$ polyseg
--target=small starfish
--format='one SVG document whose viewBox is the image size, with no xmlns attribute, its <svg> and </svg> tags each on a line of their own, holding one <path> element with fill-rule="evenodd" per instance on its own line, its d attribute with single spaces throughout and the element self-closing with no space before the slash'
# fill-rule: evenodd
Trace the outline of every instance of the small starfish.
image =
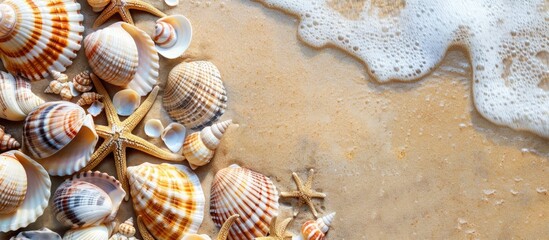
<svg viewBox="0 0 549 240">
<path fill-rule="evenodd" d="M 101 25 L 116 13 L 120 14 L 122 20 L 131 24 L 134 25 L 133 19 L 131 15 L 129 10 L 132 9 L 148 12 L 160 17 L 164 17 L 167 15 L 162 12 L 151 5 L 147 3 L 140 0 L 111 0 L 111 2 L 103 11 L 97 18 L 94 23 L 93 28 L 97 28 Z"/>
<path fill-rule="evenodd" d="M 229 234 L 229 231 L 232 225 L 240 215 L 236 214 L 229 217 L 222 226 L 216 240 L 226 240 Z M 143 240 L 155 240 L 154 238 L 146 228 L 141 219 L 141 215 L 139 216 L 138 217 L 138 228 Z"/>
<path fill-rule="evenodd" d="M 108 126 L 94 125 L 98 136 L 104 139 L 103 143 L 94 152 L 89 163 L 85 168 L 80 171 L 84 172 L 93 169 L 109 154 L 113 151 L 117 174 L 123 188 L 127 193 L 125 199 L 129 199 L 129 191 L 126 173 L 126 148 L 129 147 L 146 153 L 164 160 L 175 161 L 184 161 L 184 156 L 169 152 L 158 147 L 138 136 L 132 134 L 133 129 L 138 125 L 148 112 L 152 106 L 155 100 L 159 90 L 158 86 L 155 87 L 146 99 L 137 110 L 123 121 L 119 119 L 117 113 L 107 92 L 99 80 L 94 74 L 90 74 L 92 80 L 98 93 L 103 95 L 103 102 L 106 116 L 108 122 Z"/>
<path fill-rule="evenodd" d="M 259 237 L 254 239 L 259 240 L 281 240 L 292 239 L 292 235 L 286 234 L 286 229 L 289 223 L 291 222 L 292 218 L 288 218 L 284 220 L 280 223 L 280 226 L 277 225 L 277 216 L 273 217 L 270 224 L 269 235 L 270 236 L 264 237 Z"/>
<path fill-rule="evenodd" d="M 312 199 L 315 198 L 325 198 L 326 194 L 318 192 L 312 189 L 312 186 L 314 171 L 312 168 L 309 172 L 309 176 L 304 186 L 298 175 L 293 171 L 292 175 L 297 187 L 297 191 L 285 192 L 281 192 L 281 197 L 286 197 L 299 198 L 300 200 L 298 208 L 298 212 L 293 215 L 296 215 L 299 213 L 299 209 L 303 203 L 308 204 L 314 216 L 317 217 L 317 212 L 314 206 Z"/>
</svg>

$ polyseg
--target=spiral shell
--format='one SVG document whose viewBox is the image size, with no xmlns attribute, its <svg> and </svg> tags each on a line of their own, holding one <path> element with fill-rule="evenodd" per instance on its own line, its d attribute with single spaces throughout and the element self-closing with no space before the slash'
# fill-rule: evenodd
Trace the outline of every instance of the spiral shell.
<svg viewBox="0 0 549 240">
<path fill-rule="evenodd" d="M 148 163 L 144 163 L 138 166 L 128 167 L 127 171 L 131 192 L 133 204 L 136 214 L 141 216 L 142 221 L 150 233 L 158 240 L 179 239 L 186 233 L 196 233 L 202 222 L 204 213 L 205 198 L 197 175 L 184 165 L 168 164 L 162 164 L 158 165 Z"/>
<path fill-rule="evenodd" d="M 93 83 L 92 83 L 89 71 L 85 70 L 87 71 L 84 71 L 75 76 L 72 81 L 74 88 L 78 91 L 84 93 L 90 91 L 93 87 Z"/>
<path fill-rule="evenodd" d="M 72 229 L 67 231 L 63 237 L 63 240 L 108 240 L 115 226 L 114 221 L 106 225 L 104 224 L 102 225 L 85 227 Z"/>
<path fill-rule="evenodd" d="M 321 240 L 325 239 L 325 235 L 329 229 L 330 226 L 335 216 L 335 212 L 333 213 L 332 213 L 317 219 L 315 222 L 315 220 L 311 220 L 307 221 L 302 225 L 301 230 L 302 235 L 303 239 L 310 240 Z"/>
<path fill-rule="evenodd" d="M 236 214 L 240 215 L 231 228 L 229 234 L 229 239 L 251 239 L 258 237 L 265 236 L 269 231 L 270 222 L 278 213 L 278 200 L 279 196 L 275 186 L 270 179 L 262 174 L 253 171 L 234 164 L 217 172 L 212 184 L 210 202 L 210 214 L 216 226 L 221 227 L 228 217 Z"/>
<path fill-rule="evenodd" d="M 93 11 L 95 12 L 99 12 L 103 10 L 111 1 L 109 0 L 87 0 L 88 4 L 91 6 Z"/>
<path fill-rule="evenodd" d="M 45 78 L 54 72 L 64 72 L 76 56 L 81 47 L 82 35 L 84 28 L 82 24 L 83 16 L 80 12 L 80 5 L 73 0 L 6 0 L 0 6 L 0 56 L 7 70 L 14 75 L 20 75 L 33 81 Z"/>
<path fill-rule="evenodd" d="M 101 101 L 103 100 L 103 96 L 102 95 L 95 92 L 87 92 L 83 94 L 82 93 L 81 99 L 80 99 L 75 103 L 80 106 L 90 105 L 97 101 Z"/>
<path fill-rule="evenodd" d="M 34 109 L 44 102 L 44 101 L 32 92 L 30 83 L 19 77 L 15 77 L 8 73 L 0 71 L 0 118 L 2 118 L 13 121 L 17 121 L 24 120 L 27 115 Z"/>
<path fill-rule="evenodd" d="M 61 101 L 62 102 L 48 102 L 42 105 L 29 114 L 25 121 L 24 130 L 24 142 L 27 149 L 48 171 L 52 175 L 60 176 L 73 174 L 87 165 L 94 150 L 98 140 L 92 116 L 85 113 L 83 108 L 73 103 Z"/>
<path fill-rule="evenodd" d="M 54 232 L 47 228 L 43 228 L 39 230 L 25 231 L 21 232 L 16 236 L 11 238 L 10 240 L 61 240 L 61 239 L 60 235 Z"/>
<path fill-rule="evenodd" d="M 118 226 L 117 231 L 119 233 L 127 237 L 131 237 L 135 235 L 136 231 L 136 230 L 133 223 L 133 218 L 129 218 L 123 223 Z"/>
<path fill-rule="evenodd" d="M 9 134 L 6 133 L 4 127 L 0 125 L 0 152 L 3 152 L 8 150 L 17 149 L 21 147 L 20 143 Z"/>
<path fill-rule="evenodd" d="M 63 100 L 68 101 L 70 101 L 74 96 L 78 96 L 79 92 L 75 89 L 73 83 L 71 82 L 63 82 L 58 80 L 54 80 L 50 82 L 49 86 L 45 89 L 44 93 L 48 93 L 59 94 Z"/>
<path fill-rule="evenodd" d="M 184 62 L 174 67 L 169 74 L 168 81 L 165 90 L 165 94 L 163 98 L 163 105 L 170 117 L 189 128 L 196 130 L 212 124 L 225 112 L 227 99 L 226 92 L 221 79 L 219 71 L 211 62 L 203 61 L 189 62 L 191 63 Z"/>
<path fill-rule="evenodd" d="M 174 59 L 181 56 L 187 50 L 190 45 L 192 37 L 192 27 L 189 20 L 185 17 L 181 15 L 171 15 L 158 19 L 156 22 L 155 31 L 153 39 L 156 44 L 156 48 L 161 55 L 169 59 Z"/>
<path fill-rule="evenodd" d="M 134 90 L 143 96 L 150 92 L 158 80 L 159 58 L 152 39 L 144 32 L 133 25 L 121 22 L 113 24 L 106 28 L 93 32 L 84 39 L 84 43 L 85 53 L 88 59 L 89 64 L 95 75 L 107 82 L 117 86 L 128 87 Z"/>
<path fill-rule="evenodd" d="M 186 138 L 183 147 L 183 154 L 189 163 L 192 169 L 208 164 L 213 157 L 216 149 L 218 148 L 221 139 L 228 127 L 232 124 L 232 120 L 228 120 L 223 122 L 212 125 L 205 128 L 198 132 L 193 133 Z"/>
</svg>

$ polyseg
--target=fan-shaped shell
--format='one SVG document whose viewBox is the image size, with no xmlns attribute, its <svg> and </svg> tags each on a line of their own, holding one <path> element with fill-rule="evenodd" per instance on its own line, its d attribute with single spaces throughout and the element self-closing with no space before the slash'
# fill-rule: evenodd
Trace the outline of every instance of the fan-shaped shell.
<svg viewBox="0 0 549 240">
<path fill-rule="evenodd" d="M 61 101 L 59 102 L 47 102 L 36 109 L 27 116 L 24 127 L 24 141 L 26 149 L 46 168 L 51 175 L 58 175 L 60 176 L 73 174 L 87 165 L 94 150 L 98 140 L 92 116 L 86 114 L 83 108 L 73 103 Z"/>
<path fill-rule="evenodd" d="M 165 144 L 171 151 L 175 153 L 179 151 L 183 145 L 185 138 L 186 133 L 186 129 L 182 124 L 176 123 L 170 123 L 164 130 L 161 135 L 161 137 Z"/>
<path fill-rule="evenodd" d="M 119 116 L 129 116 L 138 108 L 141 103 L 141 98 L 137 92 L 131 89 L 125 89 L 116 93 L 113 97 L 113 105 Z"/>
<path fill-rule="evenodd" d="M 0 152 L 3 152 L 8 150 L 17 149 L 21 147 L 20 143 L 14 138 L 9 134 L 6 133 L 4 127 L 0 125 Z"/>
<path fill-rule="evenodd" d="M 114 228 L 115 223 L 111 222 L 110 224 L 106 225 L 91 226 L 82 228 L 77 228 L 69 230 L 63 235 L 63 240 L 108 240 Z"/>
<path fill-rule="evenodd" d="M 47 206 L 50 195 L 51 182 L 48 174 L 42 166 L 21 152 L 13 150 L 0 155 L 0 165 L 5 161 L 12 161 L 14 158 L 23 167 L 27 178 L 25 198 L 12 213 L 0 214 L 0 232 L 12 231 L 26 226 L 35 221 L 40 216 L 43 214 L 44 210 Z M 11 175 L 15 175 L 16 171 L 14 169 Z"/>
<path fill-rule="evenodd" d="M 237 219 L 230 229 L 229 239 L 251 239 L 258 237 L 265 236 L 269 231 L 271 219 L 278 214 L 278 200 L 279 196 L 275 186 L 269 178 L 264 175 L 245 168 L 242 168 L 234 164 L 217 172 L 212 184 L 210 202 L 210 213 L 215 224 L 219 227 L 231 216 L 238 213 L 241 217 Z"/>
<path fill-rule="evenodd" d="M 44 102 L 41 98 L 32 93 L 31 84 L 19 77 L 15 77 L 8 73 L 0 71 L 0 118 L 2 118 L 13 121 L 17 121 L 24 120 L 27 115 L 34 109 Z"/>
<path fill-rule="evenodd" d="M 134 90 L 143 96 L 150 92 L 158 80 L 159 58 L 152 39 L 145 32 L 130 24 L 119 22 L 113 24 L 106 28 L 93 32 L 84 39 L 84 44 L 85 52 L 90 66 L 97 77 L 114 85 L 128 87 Z"/>
<path fill-rule="evenodd" d="M 82 34 L 85 26 L 82 26 L 83 16 L 80 12 L 80 5 L 73 0 L 6 0 L 0 6 L 0 56 L 7 70 L 15 75 L 20 75 L 33 81 L 42 79 L 55 72 L 64 72 L 76 56 L 81 46 Z"/>
<path fill-rule="evenodd" d="M 335 216 L 335 213 L 336 212 L 332 213 L 317 219 L 315 222 L 315 220 L 311 220 L 307 221 L 302 225 L 301 229 L 302 239 L 311 240 L 321 240 L 325 239 L 325 235 L 329 229 L 330 226 Z"/>
<path fill-rule="evenodd" d="M 153 39 L 156 44 L 156 48 L 161 55 L 169 59 L 174 59 L 179 57 L 189 48 L 192 38 L 192 27 L 190 21 L 182 15 L 171 15 L 158 19 L 156 22 L 155 31 Z"/>
<path fill-rule="evenodd" d="M 212 124 L 223 114 L 226 108 L 226 100 L 227 102 L 226 92 L 221 79 L 219 71 L 211 62 L 203 61 L 194 61 L 196 62 L 182 63 L 174 67 L 170 72 L 163 99 L 163 105 L 170 117 L 189 128 L 196 130 Z"/>
<path fill-rule="evenodd" d="M 47 228 L 43 228 L 39 230 L 25 231 L 21 232 L 16 236 L 11 238 L 10 240 L 61 240 L 61 236 Z"/>
<path fill-rule="evenodd" d="M 197 175 L 184 165 L 157 164 L 144 163 L 138 166 L 128 167 L 128 174 L 133 204 L 135 210 L 137 215 L 141 215 L 141 219 L 148 230 L 158 240 L 179 239 L 186 233 L 196 233 L 202 222 L 204 213 L 205 198 Z"/>
<path fill-rule="evenodd" d="M 25 198 L 27 191 L 27 176 L 24 168 L 22 164 L 15 158 L 7 156 L 0 155 L 0 202 L 0 214 L 8 214 L 14 212 L 21 204 Z"/>
<path fill-rule="evenodd" d="M 183 154 L 189 163 L 192 169 L 208 164 L 213 157 L 216 149 L 218 148 L 221 139 L 227 128 L 232 124 L 232 120 L 228 120 L 223 122 L 212 125 L 205 128 L 198 132 L 193 133 L 186 138 L 183 147 Z"/>
</svg>

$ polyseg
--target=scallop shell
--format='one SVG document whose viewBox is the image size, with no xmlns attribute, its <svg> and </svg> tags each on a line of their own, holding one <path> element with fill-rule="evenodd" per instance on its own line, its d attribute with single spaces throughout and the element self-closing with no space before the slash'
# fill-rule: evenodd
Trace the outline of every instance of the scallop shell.
<svg viewBox="0 0 549 240">
<path fill-rule="evenodd" d="M 335 216 L 335 212 L 333 213 L 332 213 L 317 219 L 315 222 L 315 220 L 311 220 L 307 221 L 302 225 L 301 230 L 302 235 L 303 239 L 310 240 L 321 240 L 325 239 L 325 235 L 329 229 L 330 226 Z"/>
<path fill-rule="evenodd" d="M 140 218 L 147 228 L 150 233 L 158 240 L 179 239 L 186 233 L 196 233 L 202 222 L 204 215 L 205 198 L 197 175 L 184 165 L 168 164 L 157 164 L 144 163 L 138 166 L 128 167 L 127 171 L 131 192 L 133 204 L 136 214 L 141 216 Z"/>
<path fill-rule="evenodd" d="M 63 240 L 108 240 L 114 228 L 115 223 L 111 222 L 110 224 L 104 225 L 92 226 L 81 228 L 72 229 L 67 231 L 63 237 Z"/>
<path fill-rule="evenodd" d="M 125 89 L 116 93 L 113 97 L 113 105 L 119 116 L 129 116 L 138 108 L 141 103 L 141 98 L 139 94 L 135 91 L 131 89 Z"/>
<path fill-rule="evenodd" d="M 121 185 L 115 178 L 104 173 L 88 171 L 78 174 L 62 183 L 58 188 L 55 193 L 53 201 L 54 205 L 53 210 L 58 221 L 66 225 L 74 227 L 79 227 L 96 226 L 106 222 L 113 221 L 121 203 L 126 194 Z"/>
<path fill-rule="evenodd" d="M 87 0 L 88 4 L 91 6 L 93 11 L 95 12 L 99 12 L 103 10 L 111 1 L 112 0 Z"/>
<path fill-rule="evenodd" d="M 168 80 L 163 99 L 163 106 L 167 111 L 171 118 L 191 129 L 197 130 L 209 125 L 216 121 L 225 112 L 227 99 L 225 89 L 221 80 L 219 71 L 211 62 L 203 61 L 197 61 L 188 63 L 184 62 L 174 67 L 169 74 Z"/>
<path fill-rule="evenodd" d="M 144 131 L 147 136 L 152 138 L 156 138 L 160 137 L 164 130 L 164 128 L 161 121 L 157 119 L 151 119 L 147 121 L 144 127 Z"/>
<path fill-rule="evenodd" d="M 6 133 L 4 127 L 0 125 L 0 151 L 3 152 L 8 150 L 17 149 L 21 147 L 20 143 L 9 134 Z"/>
<path fill-rule="evenodd" d="M 98 77 L 111 84 L 124 87 L 126 86 L 144 96 L 151 91 L 158 78 L 159 62 L 159 58 L 152 39 L 144 32 L 133 25 L 121 22 L 117 22 L 106 28 L 96 31 L 85 38 L 84 43 L 85 53 L 88 59 L 89 64 L 95 74 Z"/>
<path fill-rule="evenodd" d="M 93 87 L 92 81 L 91 80 L 89 71 L 85 70 L 87 71 L 84 71 L 75 76 L 72 81 L 74 88 L 78 91 L 83 93 L 86 92 L 90 91 Z"/>
<path fill-rule="evenodd" d="M 84 28 L 82 24 L 84 18 L 80 11 L 80 5 L 73 0 L 6 0 L 0 6 L 0 56 L 6 69 L 14 75 L 20 75 L 33 81 L 43 79 L 55 72 L 64 72 L 76 56 L 81 47 L 82 35 Z"/>
<path fill-rule="evenodd" d="M 62 102 L 48 102 L 42 105 L 29 114 L 26 119 L 24 129 L 24 143 L 26 148 L 48 171 L 52 175 L 59 176 L 70 175 L 85 167 L 89 161 L 95 149 L 95 146 L 98 140 L 92 116 L 86 114 L 83 108 L 73 103 L 61 101 Z"/>
<path fill-rule="evenodd" d="M 8 214 L 16 211 L 21 204 L 25 198 L 27 191 L 27 176 L 25 170 L 23 166 L 16 158 L 8 157 L 0 155 L 1 158 L 0 163 L 0 214 Z"/>
<path fill-rule="evenodd" d="M 216 150 L 220 143 L 220 140 L 227 129 L 232 123 L 232 120 L 228 120 L 223 122 L 214 124 L 203 129 L 199 132 L 196 132 L 188 136 L 185 140 L 183 147 L 183 154 L 189 163 L 192 169 L 196 169 L 197 167 L 205 165 L 209 163 L 213 157 Z"/>
<path fill-rule="evenodd" d="M 265 236 L 269 231 L 270 222 L 272 218 L 278 215 L 278 202 L 279 196 L 275 186 L 270 179 L 262 174 L 253 171 L 234 164 L 217 172 L 212 184 L 210 202 L 210 213 L 215 224 L 219 227 L 227 220 L 229 216 L 236 214 L 240 215 L 231 228 L 229 234 L 229 239 L 251 239 L 258 237 Z"/>
<path fill-rule="evenodd" d="M 161 135 L 161 139 L 163 140 L 165 144 L 171 151 L 175 153 L 179 151 L 183 145 L 185 138 L 186 133 L 186 129 L 182 124 L 176 123 L 170 123 L 164 130 Z"/>
<path fill-rule="evenodd" d="M 43 229 L 28 231 L 21 232 L 16 236 L 9 239 L 11 240 L 61 240 L 61 236 L 47 228 L 41 228 Z"/>
<path fill-rule="evenodd" d="M 159 54 L 169 59 L 174 59 L 179 57 L 189 48 L 192 38 L 192 27 L 190 21 L 182 15 L 171 15 L 158 19 L 156 22 L 155 31 L 153 39 L 156 44 L 156 48 Z"/>
<path fill-rule="evenodd" d="M 13 121 L 17 121 L 24 120 L 27 115 L 34 109 L 44 102 L 44 101 L 33 93 L 32 92 L 30 83 L 19 77 L 15 77 L 8 73 L 0 71 L 0 118 L 2 118 Z"/>
<path fill-rule="evenodd" d="M 117 233 L 119 233 L 124 236 L 129 237 L 135 236 L 136 230 L 133 223 L 133 218 L 129 218 L 123 223 L 119 225 L 117 229 Z"/>
<path fill-rule="evenodd" d="M 0 232 L 12 231 L 26 226 L 35 221 L 40 216 L 43 214 L 44 210 L 47 206 L 50 195 L 51 182 L 48 174 L 42 166 L 21 152 L 19 151 L 13 150 L 0 155 L 0 165 L 4 165 L 8 162 L 13 163 L 14 158 L 22 166 L 27 177 L 26 190 L 26 194 L 24 199 L 13 212 L 5 214 L 0 214 Z M 10 175 L 14 175 L 15 171 L 11 170 Z M 5 173 L 0 173 L 0 174 L 5 175 Z M 6 189 L 4 186 L 2 189 Z"/>
</svg>

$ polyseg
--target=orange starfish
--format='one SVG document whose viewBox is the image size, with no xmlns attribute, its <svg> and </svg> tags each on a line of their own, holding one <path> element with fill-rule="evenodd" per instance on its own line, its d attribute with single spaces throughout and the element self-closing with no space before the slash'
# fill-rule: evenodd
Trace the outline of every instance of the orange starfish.
<svg viewBox="0 0 549 240">
<path fill-rule="evenodd" d="M 122 18 L 122 20 L 133 25 L 134 24 L 133 19 L 131 15 L 129 10 L 132 9 L 148 12 L 160 17 L 164 17 L 167 15 L 162 12 L 151 5 L 147 3 L 140 0 L 111 0 L 111 2 L 103 11 L 98 17 L 94 23 L 93 28 L 97 28 L 101 25 L 116 13 L 118 13 Z"/>
</svg>

